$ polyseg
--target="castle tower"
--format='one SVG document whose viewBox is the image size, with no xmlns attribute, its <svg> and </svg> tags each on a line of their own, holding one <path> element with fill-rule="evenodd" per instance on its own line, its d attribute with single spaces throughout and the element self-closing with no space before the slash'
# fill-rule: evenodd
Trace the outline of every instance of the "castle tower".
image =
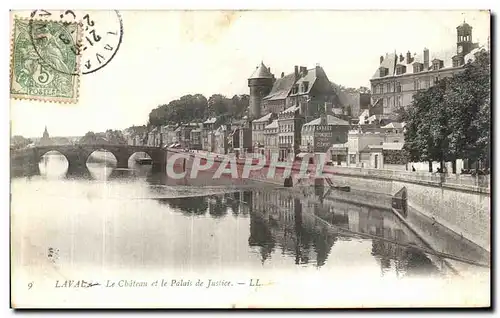
<svg viewBox="0 0 500 318">
<path fill-rule="evenodd" d="M 473 48 L 472 33 L 472 27 L 464 21 L 462 24 L 457 27 L 457 54 L 464 56 L 470 52 Z"/>
<path fill-rule="evenodd" d="M 261 106 L 262 98 L 269 94 L 272 88 L 274 81 L 274 77 L 271 73 L 269 68 L 267 68 L 261 61 L 261 63 L 250 77 L 248 80 L 248 85 L 250 89 L 249 108 L 249 120 L 255 119 L 261 117 Z"/>
</svg>

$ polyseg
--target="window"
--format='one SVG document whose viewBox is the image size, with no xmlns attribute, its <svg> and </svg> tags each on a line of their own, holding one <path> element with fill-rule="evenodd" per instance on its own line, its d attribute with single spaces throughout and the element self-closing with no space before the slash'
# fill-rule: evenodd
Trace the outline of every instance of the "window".
<svg viewBox="0 0 500 318">
<path fill-rule="evenodd" d="M 386 91 L 388 92 L 392 91 L 390 89 L 390 85 L 392 84 L 388 83 L 386 85 Z"/>
<path fill-rule="evenodd" d="M 420 88 L 420 82 L 417 78 L 414 82 L 414 90 L 419 90 Z"/>
<path fill-rule="evenodd" d="M 402 90 L 401 85 L 402 84 L 398 82 L 397 84 L 396 82 L 396 92 L 401 92 Z"/>
<path fill-rule="evenodd" d="M 415 63 L 413 66 L 414 70 L 414 73 L 418 73 L 423 71 L 423 64 L 419 63 Z"/>
<path fill-rule="evenodd" d="M 440 78 L 436 77 L 434 79 L 434 85 L 436 85 L 438 83 L 439 79 Z"/>
<path fill-rule="evenodd" d="M 434 70 L 438 70 L 442 68 L 443 66 L 443 61 L 439 60 L 438 61 L 437 59 L 433 61 L 432 69 Z"/>
<path fill-rule="evenodd" d="M 380 77 L 382 77 L 387 76 L 388 72 L 388 69 L 384 67 L 380 67 L 379 69 L 379 73 Z"/>
<path fill-rule="evenodd" d="M 356 162 L 356 154 L 351 154 L 348 156 L 350 156 L 349 160 L 351 164 L 355 164 Z"/>
<path fill-rule="evenodd" d="M 404 74 L 406 71 L 406 67 L 402 65 L 397 65 L 396 68 L 396 75 Z"/>
<path fill-rule="evenodd" d="M 384 92 L 384 85 L 382 84 L 380 84 L 380 93 L 383 94 Z"/>
<path fill-rule="evenodd" d="M 394 107 L 394 99 L 391 95 L 391 97 L 389 97 L 389 107 Z"/>
<path fill-rule="evenodd" d="M 309 82 L 305 81 L 303 83 L 303 91 L 306 92 L 308 91 L 308 88 Z"/>
</svg>

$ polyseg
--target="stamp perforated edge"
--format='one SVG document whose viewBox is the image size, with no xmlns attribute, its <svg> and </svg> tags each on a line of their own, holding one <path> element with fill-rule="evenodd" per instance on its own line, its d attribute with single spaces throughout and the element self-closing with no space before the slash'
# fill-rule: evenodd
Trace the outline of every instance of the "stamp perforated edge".
<svg viewBox="0 0 500 318">
<path fill-rule="evenodd" d="M 14 59 L 13 54 L 14 50 L 15 22 L 17 20 L 48 22 L 53 22 L 60 23 L 61 21 L 50 19 L 33 19 L 31 18 L 14 16 L 10 24 L 11 28 L 10 43 L 10 58 L 9 91 L 10 99 L 19 100 L 39 101 L 48 103 L 69 104 L 76 104 L 79 98 L 80 74 L 80 66 L 81 54 L 77 54 L 76 59 L 76 69 L 78 70 L 79 74 L 73 75 L 75 79 L 73 86 L 74 97 L 70 98 L 52 97 L 48 97 L 23 94 L 12 94 L 11 92 L 13 76 L 13 67 Z M 82 31 L 82 23 L 77 21 L 71 23 L 77 24 L 77 31 L 76 40 L 79 45 L 81 45 L 83 36 Z"/>
</svg>

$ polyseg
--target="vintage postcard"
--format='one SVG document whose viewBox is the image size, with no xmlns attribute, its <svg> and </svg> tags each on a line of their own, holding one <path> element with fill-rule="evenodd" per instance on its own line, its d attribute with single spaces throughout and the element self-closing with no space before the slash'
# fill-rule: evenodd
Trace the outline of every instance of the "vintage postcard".
<svg viewBox="0 0 500 318">
<path fill-rule="evenodd" d="M 10 216 L 11 308 L 327 308 L 490 307 L 491 303 L 491 70 L 490 11 L 240 11 L 78 10 L 65 8 L 10 11 Z"/>
</svg>

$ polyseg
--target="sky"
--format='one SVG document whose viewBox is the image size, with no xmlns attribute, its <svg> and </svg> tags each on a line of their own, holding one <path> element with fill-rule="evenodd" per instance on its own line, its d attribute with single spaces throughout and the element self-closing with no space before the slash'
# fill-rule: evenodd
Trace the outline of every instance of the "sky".
<svg viewBox="0 0 500 318">
<path fill-rule="evenodd" d="M 110 129 L 124 129 L 130 126 L 146 124 L 149 112 L 154 108 L 184 95 L 200 93 L 207 97 L 217 93 L 231 97 L 236 94 L 249 94 L 247 79 L 262 60 L 278 78 L 282 72 L 292 73 L 295 65 L 311 67 L 320 64 L 331 81 L 347 87 L 371 86 L 369 80 L 378 67 L 380 56 L 394 51 L 404 54 L 408 51 L 421 53 L 426 46 L 432 52 L 456 47 L 456 27 L 464 20 L 473 27 L 473 41 L 486 44 L 489 34 L 490 13 L 483 11 L 156 11 L 121 11 L 124 32 L 123 41 L 113 60 L 99 71 L 81 76 L 78 104 L 62 104 L 25 100 L 10 100 L 11 134 L 40 138 L 46 125 L 51 136 L 81 136 L 90 131 L 98 132 Z"/>
</svg>

